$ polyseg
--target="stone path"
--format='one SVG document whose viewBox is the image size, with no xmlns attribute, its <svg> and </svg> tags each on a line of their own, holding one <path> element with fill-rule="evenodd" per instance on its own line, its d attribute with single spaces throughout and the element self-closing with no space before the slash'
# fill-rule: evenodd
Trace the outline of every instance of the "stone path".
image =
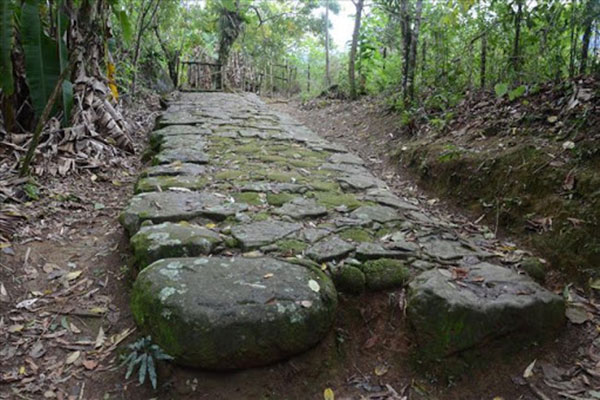
<svg viewBox="0 0 600 400">
<path fill-rule="evenodd" d="M 365 291 L 395 289 L 408 285 L 408 317 L 415 331 L 422 358 L 432 360 L 459 352 L 491 339 L 515 333 L 531 338 L 551 334 L 564 320 L 564 301 L 509 266 L 502 266 L 483 235 L 460 236 L 454 225 L 422 212 L 413 202 L 395 195 L 366 169 L 363 161 L 340 145 L 324 140 L 289 117 L 271 110 L 255 96 L 218 93 L 189 93 L 172 101 L 149 140 L 155 154 L 152 166 L 145 170 L 136 184 L 136 194 L 121 215 L 121 223 L 131 237 L 131 244 L 140 273 L 133 287 L 132 308 L 137 324 L 181 364 L 210 369 L 243 368 L 271 363 L 309 349 L 325 336 L 334 322 L 338 293 L 359 294 Z"/>
</svg>

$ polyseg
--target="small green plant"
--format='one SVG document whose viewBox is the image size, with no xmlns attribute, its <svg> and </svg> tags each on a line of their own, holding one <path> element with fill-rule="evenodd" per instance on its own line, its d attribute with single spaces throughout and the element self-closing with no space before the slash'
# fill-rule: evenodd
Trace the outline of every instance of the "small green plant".
<svg viewBox="0 0 600 400">
<path fill-rule="evenodd" d="M 152 343 L 151 336 L 141 338 L 127 347 L 130 351 L 128 355 L 123 360 L 121 366 L 127 365 L 127 369 L 125 379 L 129 379 L 138 365 L 138 380 L 140 384 L 143 384 L 148 376 L 153 388 L 156 389 L 157 385 L 157 376 L 155 366 L 155 360 L 171 360 L 174 358 L 167 354 L 157 345 Z"/>
</svg>

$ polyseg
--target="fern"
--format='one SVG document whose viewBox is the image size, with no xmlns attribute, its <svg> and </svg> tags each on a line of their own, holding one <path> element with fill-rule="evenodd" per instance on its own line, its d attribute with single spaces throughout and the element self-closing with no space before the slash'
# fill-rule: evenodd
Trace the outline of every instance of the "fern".
<svg viewBox="0 0 600 400">
<path fill-rule="evenodd" d="M 128 355 L 123 360 L 121 366 L 127 366 L 125 379 L 129 379 L 138 367 L 138 382 L 143 385 L 147 376 L 155 390 L 157 386 L 157 375 L 155 367 L 155 360 L 171 360 L 174 358 L 167 354 L 157 345 L 152 343 L 151 336 L 141 338 L 127 347 L 130 351 Z"/>
</svg>

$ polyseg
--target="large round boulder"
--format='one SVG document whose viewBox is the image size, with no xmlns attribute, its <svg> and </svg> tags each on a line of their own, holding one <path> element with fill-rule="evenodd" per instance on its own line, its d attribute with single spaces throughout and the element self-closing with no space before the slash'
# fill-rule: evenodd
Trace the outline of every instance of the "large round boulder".
<svg viewBox="0 0 600 400">
<path fill-rule="evenodd" d="M 337 294 L 331 280 L 318 269 L 270 258 L 245 258 L 203 257 L 162 259 L 150 265 L 138 275 L 132 294 L 132 308 L 135 320 L 141 328 L 152 336 L 154 342 L 183 365 L 218 370 L 245 368 L 268 364 L 307 350 L 319 342 L 328 332 L 333 324 L 337 303 Z"/>
</svg>

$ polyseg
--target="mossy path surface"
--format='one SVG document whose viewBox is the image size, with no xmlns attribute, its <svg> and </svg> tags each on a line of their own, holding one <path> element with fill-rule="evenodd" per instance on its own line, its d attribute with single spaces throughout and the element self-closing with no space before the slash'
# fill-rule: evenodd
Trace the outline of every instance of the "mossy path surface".
<svg viewBox="0 0 600 400">
<path fill-rule="evenodd" d="M 493 245 L 479 232 L 467 236 L 458 233 L 455 225 L 421 211 L 412 200 L 395 196 L 383 182 L 372 175 L 359 157 L 348 152 L 343 146 L 327 141 L 284 114 L 273 111 L 253 95 L 214 93 L 187 93 L 172 100 L 150 139 L 153 163 L 139 178 L 134 196 L 121 215 L 121 222 L 130 237 L 139 274 L 132 293 L 132 307 L 137 323 L 182 364 L 211 369 L 241 368 L 266 364 L 302 352 L 315 345 L 334 323 L 338 292 L 352 294 L 408 286 L 408 315 L 417 333 L 422 359 L 433 360 L 464 350 L 495 337 L 517 332 L 530 339 L 550 332 L 563 323 L 564 305 L 561 298 L 552 294 L 510 265 L 501 266 Z"/>
</svg>

